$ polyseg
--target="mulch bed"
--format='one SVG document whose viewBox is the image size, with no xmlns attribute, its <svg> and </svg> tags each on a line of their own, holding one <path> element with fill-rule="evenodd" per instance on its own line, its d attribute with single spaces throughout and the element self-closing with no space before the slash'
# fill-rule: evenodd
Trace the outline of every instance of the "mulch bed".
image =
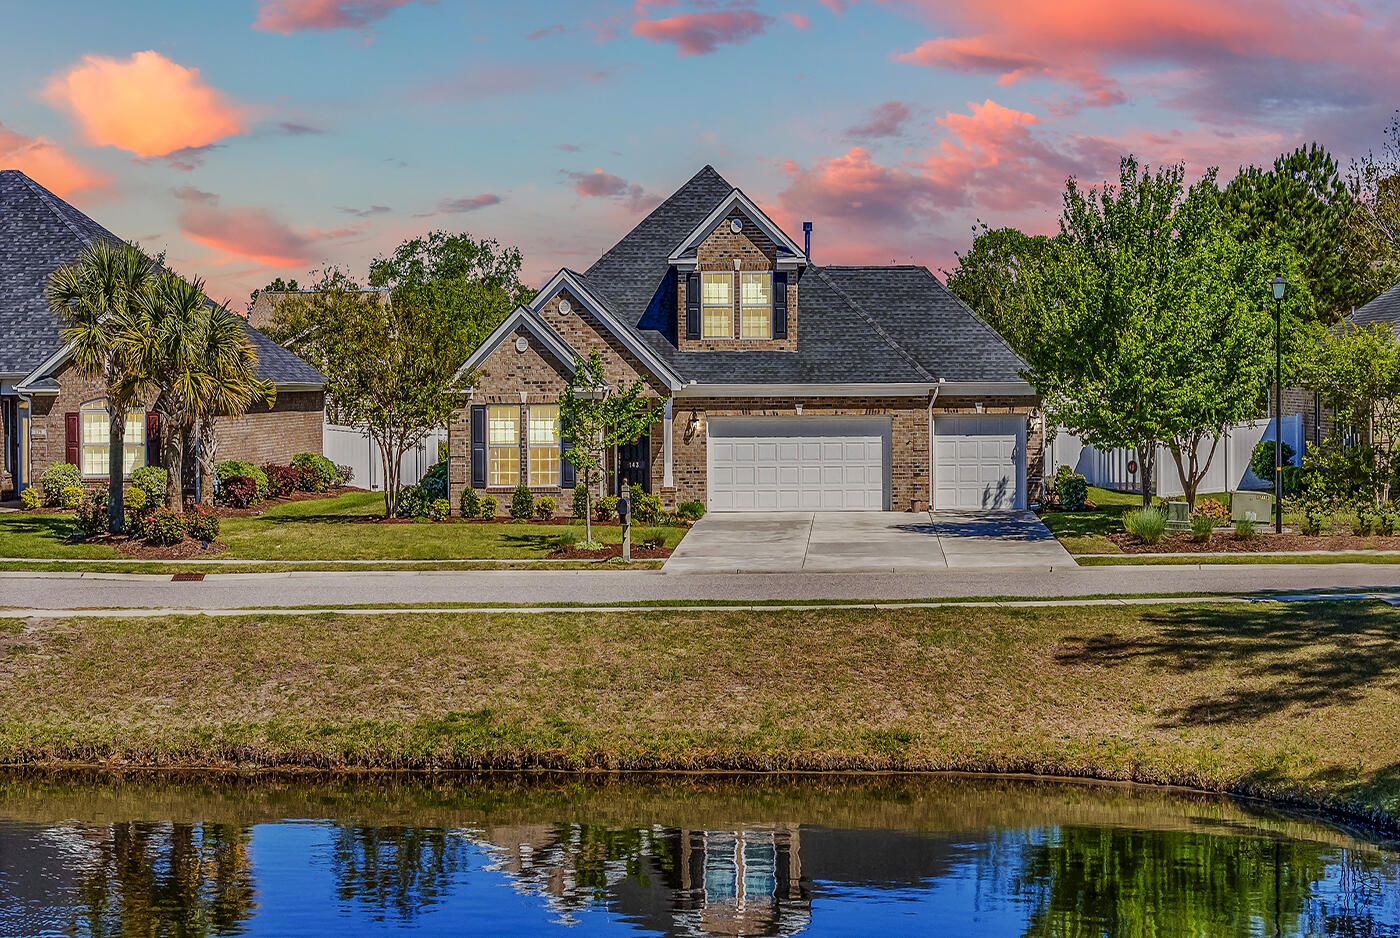
<svg viewBox="0 0 1400 938">
<path fill-rule="evenodd" d="M 79 539 L 81 543 L 111 546 L 126 557 L 137 559 L 164 560 L 183 560 L 216 555 L 226 550 L 226 545 L 220 542 L 211 542 L 206 550 L 199 541 L 187 539 L 171 546 L 154 545 L 122 535 L 103 534 Z"/>
<path fill-rule="evenodd" d="M 1209 541 L 1202 543 L 1193 542 L 1187 533 L 1167 534 L 1159 544 L 1147 545 L 1128 533 L 1108 534 L 1108 538 L 1124 552 L 1130 554 L 1153 553 L 1248 553 L 1290 551 L 1301 551 L 1321 553 L 1375 550 L 1400 550 L 1400 536 L 1366 536 L 1342 535 L 1306 536 L 1294 533 L 1276 534 L 1262 531 L 1254 538 L 1246 540 L 1236 539 L 1228 528 L 1217 532 Z"/>
<path fill-rule="evenodd" d="M 557 549 L 548 553 L 548 559 L 569 560 L 605 560 L 622 557 L 622 544 L 608 544 L 602 550 L 590 551 L 577 548 Z M 671 555 L 673 549 L 664 547 L 644 549 L 634 543 L 631 552 L 631 560 L 665 559 Z"/>
</svg>

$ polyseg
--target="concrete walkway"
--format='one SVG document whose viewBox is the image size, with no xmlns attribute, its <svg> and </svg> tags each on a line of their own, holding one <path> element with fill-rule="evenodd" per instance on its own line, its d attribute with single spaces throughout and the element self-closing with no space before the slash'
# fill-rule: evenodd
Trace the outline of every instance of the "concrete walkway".
<svg viewBox="0 0 1400 938">
<path fill-rule="evenodd" d="M 768 573 L 789 572 L 878 573 L 929 572 L 958 568 L 1073 566 L 1075 562 L 1034 513 L 1024 511 L 960 512 L 770 512 L 709 514 L 692 528 L 663 567 L 665 573 Z"/>
<path fill-rule="evenodd" d="M 198 582 L 171 582 L 168 576 L 108 573 L 0 573 L 0 617 L 6 608 L 71 610 L 155 607 L 210 609 L 466 604 L 494 605 L 660 603 L 680 601 L 746 602 L 843 600 L 862 601 L 1019 597 L 1037 599 L 1172 593 L 1197 594 L 1297 593 L 1309 590 L 1367 590 L 1393 593 L 1400 584 L 1400 566 L 1361 564 L 1292 564 L 1284 565 L 1239 565 L 946 569 L 938 573 L 864 574 L 698 574 L 676 576 L 657 571 L 382 571 L 213 574 Z"/>
</svg>

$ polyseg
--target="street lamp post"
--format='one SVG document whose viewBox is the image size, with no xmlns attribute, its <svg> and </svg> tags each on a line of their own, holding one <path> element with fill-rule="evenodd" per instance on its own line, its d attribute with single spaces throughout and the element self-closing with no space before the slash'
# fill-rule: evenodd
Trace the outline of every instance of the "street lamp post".
<svg viewBox="0 0 1400 938">
<path fill-rule="evenodd" d="M 1275 426 L 1275 463 L 1274 482 L 1275 512 L 1275 530 L 1277 534 L 1283 534 L 1283 525 L 1282 428 L 1281 347 L 1281 306 L 1287 284 L 1281 276 L 1276 276 L 1271 282 L 1272 291 L 1275 302 Z"/>
</svg>

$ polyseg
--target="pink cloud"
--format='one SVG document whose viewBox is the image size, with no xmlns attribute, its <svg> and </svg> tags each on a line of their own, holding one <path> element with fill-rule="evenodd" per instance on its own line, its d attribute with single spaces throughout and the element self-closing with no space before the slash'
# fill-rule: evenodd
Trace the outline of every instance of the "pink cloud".
<svg viewBox="0 0 1400 938">
<path fill-rule="evenodd" d="M 726 9 L 701 13 L 687 13 L 656 20 L 640 19 L 633 23 L 632 34 L 654 42 L 666 42 L 674 44 L 681 56 L 693 56 L 713 53 L 722 44 L 741 44 L 764 32 L 774 19 L 750 9 Z"/>
<path fill-rule="evenodd" d="M 619 200 L 631 210 L 638 210 L 650 201 L 642 186 L 628 182 L 624 179 L 595 167 L 591 172 L 565 172 L 564 175 L 573 182 L 575 191 L 579 196 L 599 198 L 610 198 Z"/>
<path fill-rule="evenodd" d="M 913 113 L 908 105 L 899 101 L 888 101 L 876 107 L 866 122 L 850 127 L 845 131 L 848 136 L 856 138 L 873 138 L 897 136 Z"/>
<path fill-rule="evenodd" d="M 71 155 L 60 145 L 43 136 L 29 137 L 6 127 L 0 122 L 0 167 L 19 170 L 60 196 L 66 196 L 74 192 L 99 188 L 111 181 L 108 176 Z"/>
<path fill-rule="evenodd" d="M 394 10 L 419 0 L 260 0 L 257 17 L 253 25 L 254 30 L 274 32 L 286 35 L 301 31 L 326 31 L 338 29 L 362 29 L 387 16 Z"/>
<path fill-rule="evenodd" d="M 800 31 L 805 31 L 811 28 L 812 22 L 810 17 L 791 11 L 784 11 L 781 15 L 785 19 L 793 26 Z"/>
<path fill-rule="evenodd" d="M 456 198 L 446 198 L 441 200 L 438 205 L 438 211 L 446 213 L 467 213 L 498 204 L 502 201 L 501 197 L 493 193 L 483 193 L 478 195 Z"/>
<path fill-rule="evenodd" d="M 312 237 L 294 231 L 265 209 L 251 207 L 234 209 L 221 209 L 217 195 L 189 187 L 183 187 L 172 191 L 180 203 L 176 219 L 182 231 L 190 240 L 210 248 L 256 261 L 267 266 L 293 266 L 306 263 L 311 255 Z"/>
<path fill-rule="evenodd" d="M 89 144 L 117 146 L 143 157 L 163 156 L 176 151 L 202 147 L 245 131 L 246 123 L 244 112 L 225 95 L 202 80 L 199 69 L 182 66 L 151 50 L 133 54 L 127 62 L 98 55 L 86 55 L 80 63 L 50 80 L 44 94 L 48 101 L 70 112 Z"/>
</svg>

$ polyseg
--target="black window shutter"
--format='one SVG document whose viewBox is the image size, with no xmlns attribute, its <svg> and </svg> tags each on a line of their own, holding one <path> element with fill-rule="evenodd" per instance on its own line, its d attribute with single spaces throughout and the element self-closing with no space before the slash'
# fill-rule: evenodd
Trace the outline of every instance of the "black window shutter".
<svg viewBox="0 0 1400 938">
<path fill-rule="evenodd" d="M 772 292 L 772 338 L 777 339 L 785 339 L 787 335 L 787 272 L 774 271 L 773 275 Z"/>
<path fill-rule="evenodd" d="M 486 488 L 486 405 L 471 405 L 471 487 L 476 488 Z"/>
<path fill-rule="evenodd" d="M 701 335 L 701 296 L 700 277 L 699 273 L 693 272 L 687 275 L 686 282 L 686 338 L 691 339 L 699 339 Z"/>
<path fill-rule="evenodd" d="M 575 468 L 565 454 L 572 446 L 568 426 L 560 415 L 560 487 L 565 490 L 572 489 L 576 483 L 576 477 Z"/>
</svg>

